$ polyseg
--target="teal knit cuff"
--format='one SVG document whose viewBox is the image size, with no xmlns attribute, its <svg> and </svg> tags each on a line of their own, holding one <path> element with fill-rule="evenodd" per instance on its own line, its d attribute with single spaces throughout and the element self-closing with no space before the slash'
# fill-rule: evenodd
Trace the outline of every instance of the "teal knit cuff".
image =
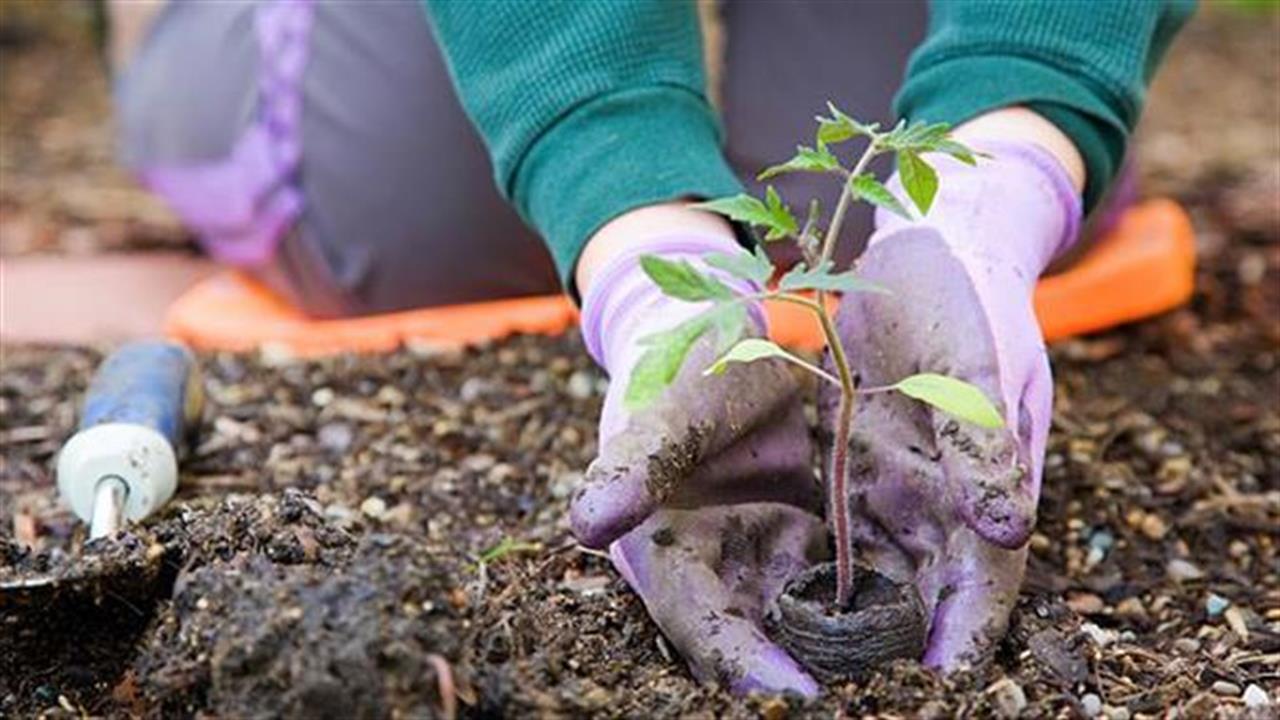
<svg viewBox="0 0 1280 720">
<path fill-rule="evenodd" d="M 740 193 L 743 187 L 725 159 L 720 146 L 720 130 L 714 112 L 700 95 L 678 85 L 658 85 L 619 91 L 598 97 L 574 110 L 534 143 L 516 172 L 512 196 L 521 200 L 519 211 L 545 237 L 565 287 L 576 297 L 573 279 L 576 262 L 587 240 L 608 221 L 629 210 L 682 198 L 710 199 Z"/>
<path fill-rule="evenodd" d="M 1126 123 L 1103 99 L 1107 95 L 1100 88 L 1090 88 L 1086 81 L 1040 62 L 1010 55 L 979 55 L 952 58 L 910 76 L 895 100 L 896 112 L 904 118 L 957 125 L 984 113 L 1004 107 L 1023 105 L 1037 112 L 1053 123 L 1074 142 L 1085 162 L 1087 179 L 1083 195 L 1085 212 L 1091 210 L 1106 190 L 1121 164 L 1128 134 Z"/>
</svg>

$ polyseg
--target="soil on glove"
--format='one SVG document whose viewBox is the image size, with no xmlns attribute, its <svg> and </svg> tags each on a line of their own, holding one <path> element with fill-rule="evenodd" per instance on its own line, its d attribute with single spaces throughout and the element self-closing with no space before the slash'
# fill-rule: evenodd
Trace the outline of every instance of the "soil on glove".
<svg viewBox="0 0 1280 720">
<path fill-rule="evenodd" d="M 1261 695 L 1280 704 L 1280 199 L 1275 107 L 1277 15 L 1235 16 L 1210 7 L 1187 30 L 1153 95 L 1141 166 L 1157 188 L 1183 199 L 1196 220 L 1200 261 L 1196 296 L 1188 307 L 1146 322 L 1053 347 L 1057 404 L 1027 581 L 1008 633 L 987 666 L 946 679 L 904 660 L 811 701 L 774 697 L 737 698 L 695 681 L 605 558 L 575 545 L 567 529 L 567 501 L 596 452 L 594 427 L 604 386 L 577 338 L 519 338 L 458 353 L 419 348 L 387 356 L 302 362 L 275 354 L 202 356 L 211 405 L 202 439 L 184 462 L 180 493 L 170 506 L 116 543 L 85 545 L 83 529 L 57 501 L 51 466 L 58 446 L 73 431 L 78 401 L 100 355 L 92 349 L 5 347 L 0 376 L 0 583 L 51 574 L 72 579 L 37 607 L 0 595 L 0 620 L 18 616 L 30 624 L 0 626 L 0 717 L 517 717 L 752 718 L 1064 716 L 1161 717 L 1174 706 L 1186 717 L 1236 717 Z M 136 221 L 108 216 L 118 206 L 61 178 L 106 161 L 72 130 L 102 112 L 78 112 L 28 125 L 11 112 L 0 125 L 5 141 L 0 164 L 10 181 L 0 196 L 1 250 L 106 249 Z M 62 76 L 24 51 L 4 50 L 45 74 L 4 74 L 5 95 L 41 92 L 41 78 Z M 1186 107 L 1232 108 L 1239 122 Z M 63 92 L 59 106 L 85 96 Z"/>
</svg>

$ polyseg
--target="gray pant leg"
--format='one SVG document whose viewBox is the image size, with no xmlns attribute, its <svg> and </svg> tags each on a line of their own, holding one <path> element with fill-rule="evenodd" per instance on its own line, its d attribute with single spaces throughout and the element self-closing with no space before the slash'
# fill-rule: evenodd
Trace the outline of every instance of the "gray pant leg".
<svg viewBox="0 0 1280 720">
<path fill-rule="evenodd" d="M 316 3 L 303 79 L 302 158 L 298 180 L 306 203 L 298 223 L 283 238 L 270 264 L 249 270 L 313 316 L 346 316 L 554 292 L 560 287 L 546 248 L 498 195 L 483 145 L 460 107 L 418 1 L 370 3 Z M 131 166 L 199 164 L 224 158 L 257 115 L 261 59 L 254 29 L 255 2 L 169 4 L 116 87 L 122 159 Z"/>
<path fill-rule="evenodd" d="M 544 245 L 498 194 L 484 145 L 462 110 L 419 2 L 383 3 L 322 3 L 317 6 L 310 60 L 304 83 L 306 103 L 302 117 L 304 159 L 301 179 L 307 202 L 302 224 L 302 240 L 317 251 L 334 284 L 347 295 L 347 315 L 556 292 L 560 289 L 553 265 Z"/>
<path fill-rule="evenodd" d="M 725 79 L 722 87 L 729 159 L 753 193 L 764 189 L 753 177 L 764 167 L 790 159 L 797 144 L 812 145 L 817 114 L 824 114 L 828 99 L 858 119 L 888 126 L 894 121 L 890 103 L 900 85 L 909 56 L 923 38 L 927 24 L 926 0 L 799 0 L 783 2 L 756 0 L 723 0 L 721 11 L 726 31 Z M 800 173 L 769 180 L 801 212 L 809 198 L 818 197 L 828 216 L 838 198 L 839 185 L 830 178 Z M 843 227 L 839 260 L 846 263 L 861 248 L 872 227 L 872 211 L 860 203 L 850 210 Z M 893 165 L 886 157 L 872 168 L 887 174 Z"/>
<path fill-rule="evenodd" d="M 123 73 L 114 79 L 113 93 L 118 134 L 117 153 L 121 162 L 132 169 L 160 165 L 198 164 L 224 159 L 254 118 L 258 104 L 258 47 L 254 29 L 255 2 L 169 2 L 160 13 Z"/>
</svg>

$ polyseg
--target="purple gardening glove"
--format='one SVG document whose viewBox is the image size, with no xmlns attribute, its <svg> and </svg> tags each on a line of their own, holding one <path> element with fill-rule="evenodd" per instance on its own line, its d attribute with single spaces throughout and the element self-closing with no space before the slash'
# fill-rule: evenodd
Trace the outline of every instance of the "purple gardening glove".
<svg viewBox="0 0 1280 720">
<path fill-rule="evenodd" d="M 632 413 L 623 401 L 631 371 L 645 349 L 640 340 L 695 316 L 706 307 L 666 297 L 641 270 L 639 256 L 646 253 L 695 262 L 708 252 L 745 252 L 730 239 L 687 235 L 652 240 L 614 259 L 599 272 L 584 301 L 582 327 L 588 350 L 612 378 L 600 422 L 600 450 L 571 506 L 573 528 L 580 541 L 595 548 L 608 545 L 614 565 L 642 599 L 649 613 L 701 680 L 722 682 L 736 692 L 788 690 L 813 695 L 818 686 L 786 653 L 766 638 L 759 624 L 788 578 L 816 561 L 826 550 L 825 527 L 816 513 L 823 501 L 812 468 L 812 445 L 796 380 L 786 366 L 767 362 L 735 365 L 722 375 L 702 376 L 716 356 L 713 332 L 696 342 L 673 384 L 652 405 Z M 763 333 L 763 313 L 757 305 L 749 309 L 755 331 Z M 703 270 L 744 291 L 743 283 L 703 266 Z"/>
<path fill-rule="evenodd" d="M 891 290 L 892 295 L 848 294 L 840 305 L 837 326 L 861 387 L 883 386 L 920 371 L 947 374 L 977 385 L 1000 407 L 1008 428 L 989 430 L 961 422 L 895 392 L 860 396 L 851 441 L 851 507 L 854 545 L 877 570 L 901 582 L 914 581 L 932 618 L 924 662 L 950 670 L 974 663 L 1004 632 L 1024 575 L 1027 541 L 1033 529 L 1054 391 L 1044 343 L 1031 303 L 1035 282 L 1048 263 L 1076 240 L 1081 214 L 1080 199 L 1057 160 L 1034 145 L 989 141 L 973 145 L 993 156 L 974 167 L 934 155 L 940 189 L 928 217 L 913 223 L 880 210 L 875 233 L 859 263 L 860 275 Z M 824 387 L 820 400 L 823 416 L 831 421 L 838 397 Z"/>
</svg>

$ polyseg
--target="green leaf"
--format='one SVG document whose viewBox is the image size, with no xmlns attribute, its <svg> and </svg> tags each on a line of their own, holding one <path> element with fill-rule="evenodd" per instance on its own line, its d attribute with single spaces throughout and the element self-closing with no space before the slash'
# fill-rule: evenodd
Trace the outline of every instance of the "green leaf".
<svg viewBox="0 0 1280 720">
<path fill-rule="evenodd" d="M 850 183 L 854 195 L 858 198 L 889 210 L 908 220 L 913 219 L 909 212 L 891 192 L 871 175 L 864 173 L 852 179 Z"/>
<path fill-rule="evenodd" d="M 731 363 L 749 363 L 759 360 L 776 358 L 792 363 L 825 380 L 838 384 L 838 380 L 817 366 L 794 355 L 771 341 L 759 338 L 747 338 L 739 342 L 704 371 L 704 375 L 723 374 Z"/>
<path fill-rule="evenodd" d="M 761 246 L 757 245 L 752 254 L 738 253 L 711 253 L 704 256 L 704 261 L 710 266 L 727 272 L 735 277 L 749 281 L 761 286 L 766 285 L 774 273 L 774 267 L 770 259 Z"/>
<path fill-rule="evenodd" d="M 987 428 L 998 428 L 1003 426 L 1004 422 L 999 412 L 982 391 L 972 384 L 947 376 L 934 373 L 920 373 L 901 380 L 891 387 L 904 394 L 927 403 L 962 420 Z"/>
<path fill-rule="evenodd" d="M 772 222 L 768 226 L 768 231 L 765 238 L 766 241 L 778 240 L 797 233 L 798 229 L 798 222 L 784 203 L 774 187 L 770 184 L 766 191 L 766 207 Z"/>
<path fill-rule="evenodd" d="M 936 150 L 936 144 L 949 138 L 950 126 L 945 123 L 930 123 L 919 122 L 908 125 L 900 122 L 891 132 L 882 138 L 881 144 L 884 148 L 898 152 L 903 151 L 926 152 Z"/>
<path fill-rule="evenodd" d="M 951 128 L 945 123 L 918 123 L 908 126 L 900 122 L 893 130 L 882 138 L 881 143 L 884 148 L 897 152 L 912 152 L 918 155 L 933 152 L 943 153 L 949 155 L 966 164 L 975 165 L 979 157 L 990 157 L 974 150 L 951 137 Z"/>
<path fill-rule="evenodd" d="M 817 135 L 817 142 L 821 144 L 837 144 L 859 136 L 873 137 L 879 129 L 879 124 L 863 124 L 836 108 L 833 103 L 828 102 L 827 106 L 832 117 L 816 117 L 819 124 Z"/>
<path fill-rule="evenodd" d="M 826 148 L 824 144 L 820 139 L 818 149 L 798 145 L 796 155 L 785 163 L 767 168 L 758 175 L 757 179 L 762 181 L 778 175 L 797 172 L 806 172 L 827 173 L 840 171 L 841 166 L 838 159 Z"/>
<path fill-rule="evenodd" d="M 935 198 L 939 185 L 937 173 L 931 166 L 921 159 L 919 155 L 911 151 L 904 151 L 897 154 L 899 175 L 905 190 L 923 216 L 927 214 Z"/>
<path fill-rule="evenodd" d="M 944 153 L 951 156 L 960 161 L 971 166 L 976 165 L 977 161 L 977 157 L 990 157 L 984 153 L 977 153 L 970 148 L 958 142 L 951 139 L 944 139 L 936 143 L 933 151 Z"/>
<path fill-rule="evenodd" d="M 745 332 L 748 314 L 745 305 L 735 301 L 725 301 L 670 329 L 643 337 L 638 341 L 645 349 L 632 372 L 624 397 L 624 403 L 629 410 L 640 410 L 657 399 L 676 377 L 694 344 L 710 329 L 716 332 L 716 353 L 722 352 L 740 339 Z"/>
<path fill-rule="evenodd" d="M 641 338 L 640 343 L 647 346 L 633 370 L 624 397 L 624 403 L 629 410 L 637 410 L 646 407 L 659 397 L 667 386 L 673 381 L 693 345 L 712 325 L 709 313 L 703 313 L 671 329 Z"/>
<path fill-rule="evenodd" d="M 510 536 L 504 536 L 501 541 L 481 554 L 478 559 L 477 566 L 491 564 L 514 553 L 539 552 L 544 548 L 540 543 L 530 543 L 517 541 Z"/>
<path fill-rule="evenodd" d="M 686 260 L 672 261 L 653 255 L 645 255 L 640 258 L 641 267 L 653 282 L 667 295 L 677 299 L 694 302 L 700 301 L 732 299 L 733 294 L 732 290 L 715 278 L 705 275 Z"/>
<path fill-rule="evenodd" d="M 783 203 L 771 185 L 767 190 L 765 203 L 746 194 L 696 204 L 695 208 L 717 213 L 736 221 L 766 228 L 767 232 L 765 239 L 771 241 L 795 234 L 797 227 L 797 222 Z"/>
<path fill-rule="evenodd" d="M 748 194 L 740 194 L 732 197 L 718 199 L 697 204 L 692 207 L 724 215 L 732 220 L 755 225 L 767 225 L 771 220 L 770 214 L 764 203 Z"/>
<path fill-rule="evenodd" d="M 747 324 L 748 313 L 745 305 L 738 302 L 722 303 L 707 313 L 708 319 L 716 334 L 716 345 L 715 350 L 717 354 L 724 352 L 740 339 L 744 334 Z"/>
<path fill-rule="evenodd" d="M 809 269 L 804 262 L 797 263 L 789 272 L 780 279 L 778 289 L 784 291 L 809 290 L 817 290 L 847 292 L 872 292 L 884 294 L 891 294 L 885 287 L 857 277 L 853 270 L 840 273 L 831 273 L 832 261 L 828 260 L 815 269 Z"/>
</svg>

